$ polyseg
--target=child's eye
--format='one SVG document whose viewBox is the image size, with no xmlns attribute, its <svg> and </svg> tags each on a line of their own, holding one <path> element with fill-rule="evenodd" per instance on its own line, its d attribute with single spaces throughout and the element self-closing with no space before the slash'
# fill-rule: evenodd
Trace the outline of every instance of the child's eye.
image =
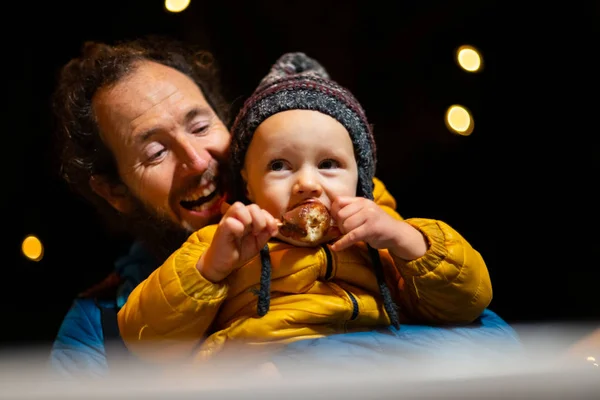
<svg viewBox="0 0 600 400">
<path fill-rule="evenodd" d="M 335 161 L 337 160 L 329 159 L 328 159 L 321 161 L 319 164 L 319 168 L 322 169 L 328 169 L 339 168 L 340 166 L 339 162 Z"/>
<path fill-rule="evenodd" d="M 269 170 L 274 171 L 280 171 L 285 169 L 286 165 L 284 161 L 282 160 L 273 160 L 275 161 L 271 161 L 268 166 Z"/>
</svg>

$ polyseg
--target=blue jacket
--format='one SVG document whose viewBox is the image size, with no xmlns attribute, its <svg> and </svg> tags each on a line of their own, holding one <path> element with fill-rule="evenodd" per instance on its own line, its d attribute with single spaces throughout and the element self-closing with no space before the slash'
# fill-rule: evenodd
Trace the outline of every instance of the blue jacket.
<svg viewBox="0 0 600 400">
<path fill-rule="evenodd" d="M 456 357 L 456 348 L 461 348 L 460 354 L 462 358 L 474 357 L 479 358 L 487 354 L 497 356 L 501 350 L 510 355 L 510 349 L 520 349 L 520 341 L 515 331 L 499 316 L 488 309 L 472 325 L 456 327 L 439 327 L 416 325 L 402 325 L 399 330 L 389 327 L 367 332 L 340 334 L 318 339 L 306 340 L 292 343 L 274 357 L 273 362 L 282 366 L 292 359 L 297 366 L 298 362 L 323 366 L 330 364 L 339 366 L 351 357 L 360 358 L 361 363 L 408 362 L 415 357 L 429 356 L 437 358 Z M 123 278 L 115 300 L 103 301 L 86 298 L 76 299 L 62 322 L 51 351 L 50 363 L 53 370 L 65 376 L 79 376 L 83 373 L 92 376 L 105 376 L 109 370 L 102 319 L 102 309 L 115 310 L 123 305 L 132 289 L 158 266 L 156 262 L 139 244 L 135 243 L 128 254 L 116 262 L 116 273 Z"/>
</svg>

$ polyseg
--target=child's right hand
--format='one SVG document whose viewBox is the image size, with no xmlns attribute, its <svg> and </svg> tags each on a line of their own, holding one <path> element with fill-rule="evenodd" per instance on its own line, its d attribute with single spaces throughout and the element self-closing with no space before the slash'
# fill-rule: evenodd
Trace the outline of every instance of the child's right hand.
<svg viewBox="0 0 600 400">
<path fill-rule="evenodd" d="M 278 231 L 278 221 L 271 214 L 254 204 L 247 206 L 240 202 L 236 202 L 227 209 L 218 226 L 211 244 L 207 250 L 198 261 L 197 268 L 204 278 L 215 283 L 225 279 L 230 273 L 244 264 L 259 253 L 264 246 Z"/>
</svg>

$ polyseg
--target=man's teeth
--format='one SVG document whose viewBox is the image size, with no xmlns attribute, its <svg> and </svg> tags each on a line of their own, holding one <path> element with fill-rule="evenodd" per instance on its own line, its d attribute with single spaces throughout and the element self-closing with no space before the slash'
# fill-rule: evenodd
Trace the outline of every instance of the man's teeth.
<svg viewBox="0 0 600 400">
<path fill-rule="evenodd" d="M 215 183 L 211 182 L 206 186 L 204 187 L 200 186 L 195 192 L 191 193 L 186 196 L 182 198 L 182 201 L 195 201 L 202 197 L 205 197 L 211 194 L 215 191 L 216 187 Z"/>
<path fill-rule="evenodd" d="M 207 174 L 203 174 L 200 182 L 199 187 L 204 187 L 210 185 L 208 184 L 212 184 L 211 180 L 212 178 Z"/>
<path fill-rule="evenodd" d="M 203 211 L 208 209 L 212 207 L 220 198 L 219 196 L 216 196 L 206 202 L 201 204 L 202 205 L 192 207 L 191 210 L 196 211 Z"/>
</svg>

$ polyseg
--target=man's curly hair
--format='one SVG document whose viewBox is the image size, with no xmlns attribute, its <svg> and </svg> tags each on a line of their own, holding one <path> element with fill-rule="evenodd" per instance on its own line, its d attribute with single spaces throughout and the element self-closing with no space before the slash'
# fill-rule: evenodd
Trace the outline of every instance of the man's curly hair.
<svg viewBox="0 0 600 400">
<path fill-rule="evenodd" d="M 116 163 L 112 153 L 102 141 L 92 104 L 92 99 L 99 89 L 114 85 L 135 71 L 140 61 L 152 61 L 174 68 L 191 78 L 199 87 L 218 117 L 228 126 L 229 114 L 228 106 L 222 97 L 216 62 L 210 52 L 195 50 L 191 45 L 160 37 L 149 37 L 121 42 L 112 45 L 99 42 L 86 42 L 79 57 L 73 59 L 63 66 L 59 73 L 56 87 L 52 97 L 52 106 L 56 123 L 58 161 L 60 174 L 74 191 L 90 201 L 109 224 L 118 227 L 122 221 L 117 212 L 102 198 L 93 192 L 89 184 L 90 177 L 97 174 L 103 175 L 109 182 L 117 184 L 121 182 Z"/>
</svg>

